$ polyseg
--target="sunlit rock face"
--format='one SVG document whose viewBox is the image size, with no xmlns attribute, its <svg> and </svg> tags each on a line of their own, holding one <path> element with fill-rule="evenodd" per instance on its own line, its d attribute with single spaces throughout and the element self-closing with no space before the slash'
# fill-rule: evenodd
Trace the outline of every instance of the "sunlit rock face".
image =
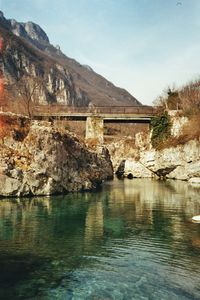
<svg viewBox="0 0 200 300">
<path fill-rule="evenodd" d="M 187 180 L 193 177 L 200 177 L 200 141 L 196 140 L 189 142 L 184 145 L 180 145 L 176 147 L 173 147 L 161 150 L 157 150 L 152 149 L 152 150 L 141 153 L 141 157 L 140 159 L 141 163 L 145 166 L 150 170 L 159 176 L 174 179 Z"/>
<path fill-rule="evenodd" d="M 17 20 L 12 19 L 7 21 L 9 22 L 12 31 L 15 35 L 28 39 L 34 40 L 42 42 L 46 42 L 49 43 L 49 41 L 48 37 L 41 27 L 38 25 L 32 22 L 22 23 L 15 21 Z"/>
<path fill-rule="evenodd" d="M 171 135 L 175 137 L 179 136 L 183 133 L 183 129 L 184 125 L 186 125 L 188 121 L 188 118 L 183 116 L 182 117 L 178 117 L 175 115 L 171 117 L 172 123 L 171 131 Z"/>
<path fill-rule="evenodd" d="M 124 177 L 133 178 L 142 178 L 140 177 L 146 178 L 153 177 L 153 173 L 148 169 L 139 161 L 135 162 L 137 161 L 126 160 L 124 168 Z"/>
<path fill-rule="evenodd" d="M 195 140 L 189 142 L 184 145 L 180 145 L 176 147 L 173 147 L 161 150 L 157 150 L 153 149 L 149 150 L 141 150 L 139 158 L 137 161 L 133 158 L 128 157 L 128 158 L 124 160 L 123 167 L 121 163 L 116 170 L 120 177 L 138 178 L 151 177 L 172 178 L 170 179 L 188 180 L 193 177 L 200 177 L 200 141 Z"/>
<path fill-rule="evenodd" d="M 198 139 L 190 141 L 182 145 L 178 145 L 175 147 L 171 147 L 160 150 L 153 149 L 150 140 L 151 142 L 151 131 L 149 134 L 141 133 L 137 134 L 134 140 L 129 140 L 129 144 L 124 140 L 114 144 L 114 143 L 108 146 L 114 166 L 118 176 L 131 178 L 140 177 L 155 177 L 176 179 L 183 180 L 188 180 L 192 178 L 200 177 L 200 142 Z M 171 132 L 172 136 L 178 137 L 182 134 L 183 126 L 188 123 L 188 119 L 184 117 L 179 117 L 176 115 L 172 114 L 171 119 L 172 123 Z"/>
<path fill-rule="evenodd" d="M 100 154 L 90 151 L 85 145 L 80 143 L 77 138 L 68 132 L 56 129 L 48 122 L 33 122 L 27 135 L 22 141 L 18 141 L 12 137 L 5 138 L 0 151 L 0 196 L 46 195 L 76 191 L 81 191 L 94 189 L 105 180 L 113 177 L 113 171 L 108 152 L 103 150 Z"/>
<path fill-rule="evenodd" d="M 79 88 L 74 86 L 73 78 L 72 77 L 66 68 L 56 64 L 52 66 L 48 65 L 41 65 L 36 63 L 33 58 L 28 55 L 26 55 L 19 49 L 15 47 L 11 44 L 7 46 L 6 54 L 4 56 L 4 73 L 6 81 L 13 83 L 17 80 L 23 76 L 24 72 L 29 75 L 40 80 L 40 86 L 34 94 L 34 102 L 38 104 L 58 103 L 70 106 L 81 106 L 88 105 L 89 101 L 86 94 Z M 30 82 L 30 88 L 31 86 L 31 80 Z"/>
</svg>

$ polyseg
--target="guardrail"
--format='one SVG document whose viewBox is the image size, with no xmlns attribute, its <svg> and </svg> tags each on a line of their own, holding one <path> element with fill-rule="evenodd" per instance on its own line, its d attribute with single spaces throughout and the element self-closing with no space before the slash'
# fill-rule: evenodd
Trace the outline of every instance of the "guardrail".
<svg viewBox="0 0 200 300">
<path fill-rule="evenodd" d="M 89 113 L 94 114 L 146 114 L 151 115 L 155 114 L 155 107 L 149 106 L 112 106 L 108 107 L 102 106 L 94 107 L 75 107 L 63 105 L 40 105 L 38 106 L 34 106 L 33 111 L 33 115 L 39 115 L 43 114 L 51 116 L 51 115 L 58 114 L 71 114 L 77 114 L 75 113 L 82 114 L 80 113 L 85 114 Z"/>
</svg>

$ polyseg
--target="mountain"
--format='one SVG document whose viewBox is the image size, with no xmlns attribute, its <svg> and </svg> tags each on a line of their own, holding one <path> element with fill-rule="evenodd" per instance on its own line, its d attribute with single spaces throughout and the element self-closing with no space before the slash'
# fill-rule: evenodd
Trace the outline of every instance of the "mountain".
<svg viewBox="0 0 200 300">
<path fill-rule="evenodd" d="M 41 104 L 54 103 L 76 106 L 87 106 L 91 103 L 97 106 L 128 106 L 141 105 L 141 103 L 124 89 L 117 87 L 112 83 L 100 75 L 93 71 L 91 67 L 86 65 L 82 65 L 75 60 L 66 56 L 60 49 L 59 46 L 55 47 L 50 44 L 48 36 L 40 26 L 32 22 L 20 23 L 13 19 L 10 20 L 5 18 L 2 12 L 0 12 L 0 34 L 4 41 L 3 64 L 4 75 L 7 83 L 17 83 L 24 74 L 28 75 L 32 78 L 40 78 L 43 83 L 37 94 L 37 99 Z"/>
</svg>

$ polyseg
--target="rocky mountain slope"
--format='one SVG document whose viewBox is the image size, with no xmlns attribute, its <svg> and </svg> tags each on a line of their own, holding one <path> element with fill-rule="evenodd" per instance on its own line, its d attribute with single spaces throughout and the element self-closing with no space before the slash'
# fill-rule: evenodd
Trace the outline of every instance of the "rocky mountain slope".
<svg viewBox="0 0 200 300">
<path fill-rule="evenodd" d="M 7 20 L 4 16 L 0 11 L 0 34 L 4 41 L 3 64 L 4 74 L 6 78 L 7 82 L 12 82 L 20 79 L 24 73 L 41 79 L 43 84 L 37 95 L 37 99 L 41 104 L 54 103 L 77 106 L 87 106 L 91 103 L 102 106 L 117 106 L 140 105 L 142 104 L 125 90 L 117 87 L 107 80 L 93 71 L 90 67 L 81 64 L 63 54 L 59 48 L 50 44 L 48 37 L 41 27 L 33 22 L 21 23 L 14 20 Z"/>
</svg>

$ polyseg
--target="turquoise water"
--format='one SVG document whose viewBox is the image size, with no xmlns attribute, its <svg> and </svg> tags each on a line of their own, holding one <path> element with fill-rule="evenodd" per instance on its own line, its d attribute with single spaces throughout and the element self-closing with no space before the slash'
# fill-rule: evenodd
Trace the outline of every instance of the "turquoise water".
<svg viewBox="0 0 200 300">
<path fill-rule="evenodd" d="M 65 196 L 25 199 L 0 200 L 0 299 L 61 299 L 89 299 L 94 300 L 125 299 L 200 299 L 200 224 L 191 223 L 191 217 L 200 213 L 200 189 L 189 186 L 186 182 L 174 181 L 155 181 L 143 179 L 108 182 L 104 184 L 102 190 L 90 193 L 69 194 Z"/>
</svg>

